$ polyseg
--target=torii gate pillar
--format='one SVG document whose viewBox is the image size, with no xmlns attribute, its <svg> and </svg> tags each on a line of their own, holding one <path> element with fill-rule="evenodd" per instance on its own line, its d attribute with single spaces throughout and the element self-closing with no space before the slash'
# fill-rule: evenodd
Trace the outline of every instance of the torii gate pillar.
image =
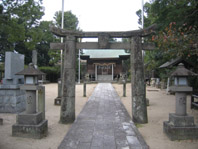
<svg viewBox="0 0 198 149">
<path fill-rule="evenodd" d="M 142 46 L 141 39 L 143 39 L 139 36 L 136 36 L 131 38 L 131 67 L 132 77 L 131 82 L 132 92 L 131 97 L 132 95 L 132 118 L 135 123 L 146 123 L 148 122 L 147 113 L 146 94 L 145 89 L 144 75 L 144 71 L 142 55 Z"/>
<path fill-rule="evenodd" d="M 64 53 L 64 60 L 63 75 L 62 80 L 63 78 L 62 89 L 62 95 L 61 106 L 60 119 L 60 123 L 66 124 L 71 123 L 75 120 L 75 84 L 76 58 L 76 38 L 73 36 L 67 36 L 66 39 Z"/>
</svg>

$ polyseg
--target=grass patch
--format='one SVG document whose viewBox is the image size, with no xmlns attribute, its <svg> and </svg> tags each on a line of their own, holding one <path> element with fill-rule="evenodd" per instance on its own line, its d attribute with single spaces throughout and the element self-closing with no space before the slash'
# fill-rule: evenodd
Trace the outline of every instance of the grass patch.
<svg viewBox="0 0 198 149">
<path fill-rule="evenodd" d="M 141 124 L 135 124 L 136 127 L 139 128 L 143 127 L 143 125 Z"/>
</svg>

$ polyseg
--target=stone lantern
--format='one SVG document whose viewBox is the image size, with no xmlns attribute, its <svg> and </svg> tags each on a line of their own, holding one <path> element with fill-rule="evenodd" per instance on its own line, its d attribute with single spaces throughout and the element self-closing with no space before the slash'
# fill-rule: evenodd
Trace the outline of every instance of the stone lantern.
<svg viewBox="0 0 198 149">
<path fill-rule="evenodd" d="M 23 112 L 17 115 L 17 122 L 12 127 L 12 135 L 15 136 L 21 137 L 40 138 L 47 135 L 47 126 L 48 124 L 46 119 L 45 121 L 45 95 L 44 86 L 42 86 L 38 85 L 38 76 L 40 75 L 44 75 L 44 73 L 39 70 L 35 68 L 35 66 L 31 63 L 28 68 L 27 68 L 22 71 L 17 73 L 16 75 L 24 75 L 24 81 L 25 79 L 24 85 L 23 85 L 19 88 L 26 91 L 26 108 L 25 112 Z M 37 100 L 38 98 L 38 104 L 36 104 Z M 37 98 L 37 94 L 38 92 L 38 96 Z"/>
<path fill-rule="evenodd" d="M 170 91 L 175 93 L 176 103 L 176 108 L 175 113 L 170 113 L 169 116 L 169 121 L 165 121 L 163 127 L 164 131 L 171 140 L 175 140 L 194 139 L 198 139 L 198 128 L 194 123 L 194 117 L 187 114 L 186 109 L 186 101 L 187 93 L 191 93 L 193 88 L 188 86 L 188 81 L 187 77 L 190 76 L 198 76 L 195 73 L 185 68 L 183 64 L 181 63 L 180 63 L 177 68 L 171 75 L 171 77 L 174 77 L 174 85 L 170 87 Z"/>
</svg>

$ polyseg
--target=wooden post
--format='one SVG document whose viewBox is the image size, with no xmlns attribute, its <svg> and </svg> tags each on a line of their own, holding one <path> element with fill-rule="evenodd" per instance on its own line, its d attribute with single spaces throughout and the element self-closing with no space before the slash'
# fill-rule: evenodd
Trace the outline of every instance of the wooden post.
<svg viewBox="0 0 198 149">
<path fill-rule="evenodd" d="M 43 86 L 39 86 L 38 95 L 38 112 L 42 112 L 42 117 L 44 121 L 45 119 L 45 87 Z"/>
<path fill-rule="evenodd" d="M 137 36 L 136 36 L 132 38 L 131 39 L 131 66 L 132 78 L 131 82 L 132 88 L 132 118 L 135 123 L 146 123 L 148 122 L 147 113 L 146 97 L 145 92 L 144 77 L 144 73 L 142 57 L 142 48 L 141 37 Z"/>
<path fill-rule="evenodd" d="M 62 93 L 61 106 L 60 119 L 60 123 L 65 124 L 72 123 L 75 119 L 75 80 L 76 62 L 76 49 L 75 45 L 76 39 L 74 36 L 67 36 L 66 39 L 65 47 L 64 52 L 64 64 L 62 82 Z"/>
</svg>

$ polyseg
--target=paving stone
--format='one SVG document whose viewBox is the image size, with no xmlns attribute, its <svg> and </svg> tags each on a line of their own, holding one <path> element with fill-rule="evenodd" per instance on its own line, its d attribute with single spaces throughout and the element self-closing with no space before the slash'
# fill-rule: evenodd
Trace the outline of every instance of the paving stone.
<svg viewBox="0 0 198 149">
<path fill-rule="evenodd" d="M 89 149 L 91 145 L 90 143 L 79 143 L 78 148 L 79 149 Z"/>
<path fill-rule="evenodd" d="M 110 83 L 101 83 L 97 85 L 97 86 L 88 101 L 72 126 L 61 143 L 59 149 L 90 149 L 131 149 L 135 148 L 136 149 L 140 148 L 147 149 L 148 147 L 143 138 L 132 121 L 123 104 L 122 104 L 118 95 Z"/>
</svg>

